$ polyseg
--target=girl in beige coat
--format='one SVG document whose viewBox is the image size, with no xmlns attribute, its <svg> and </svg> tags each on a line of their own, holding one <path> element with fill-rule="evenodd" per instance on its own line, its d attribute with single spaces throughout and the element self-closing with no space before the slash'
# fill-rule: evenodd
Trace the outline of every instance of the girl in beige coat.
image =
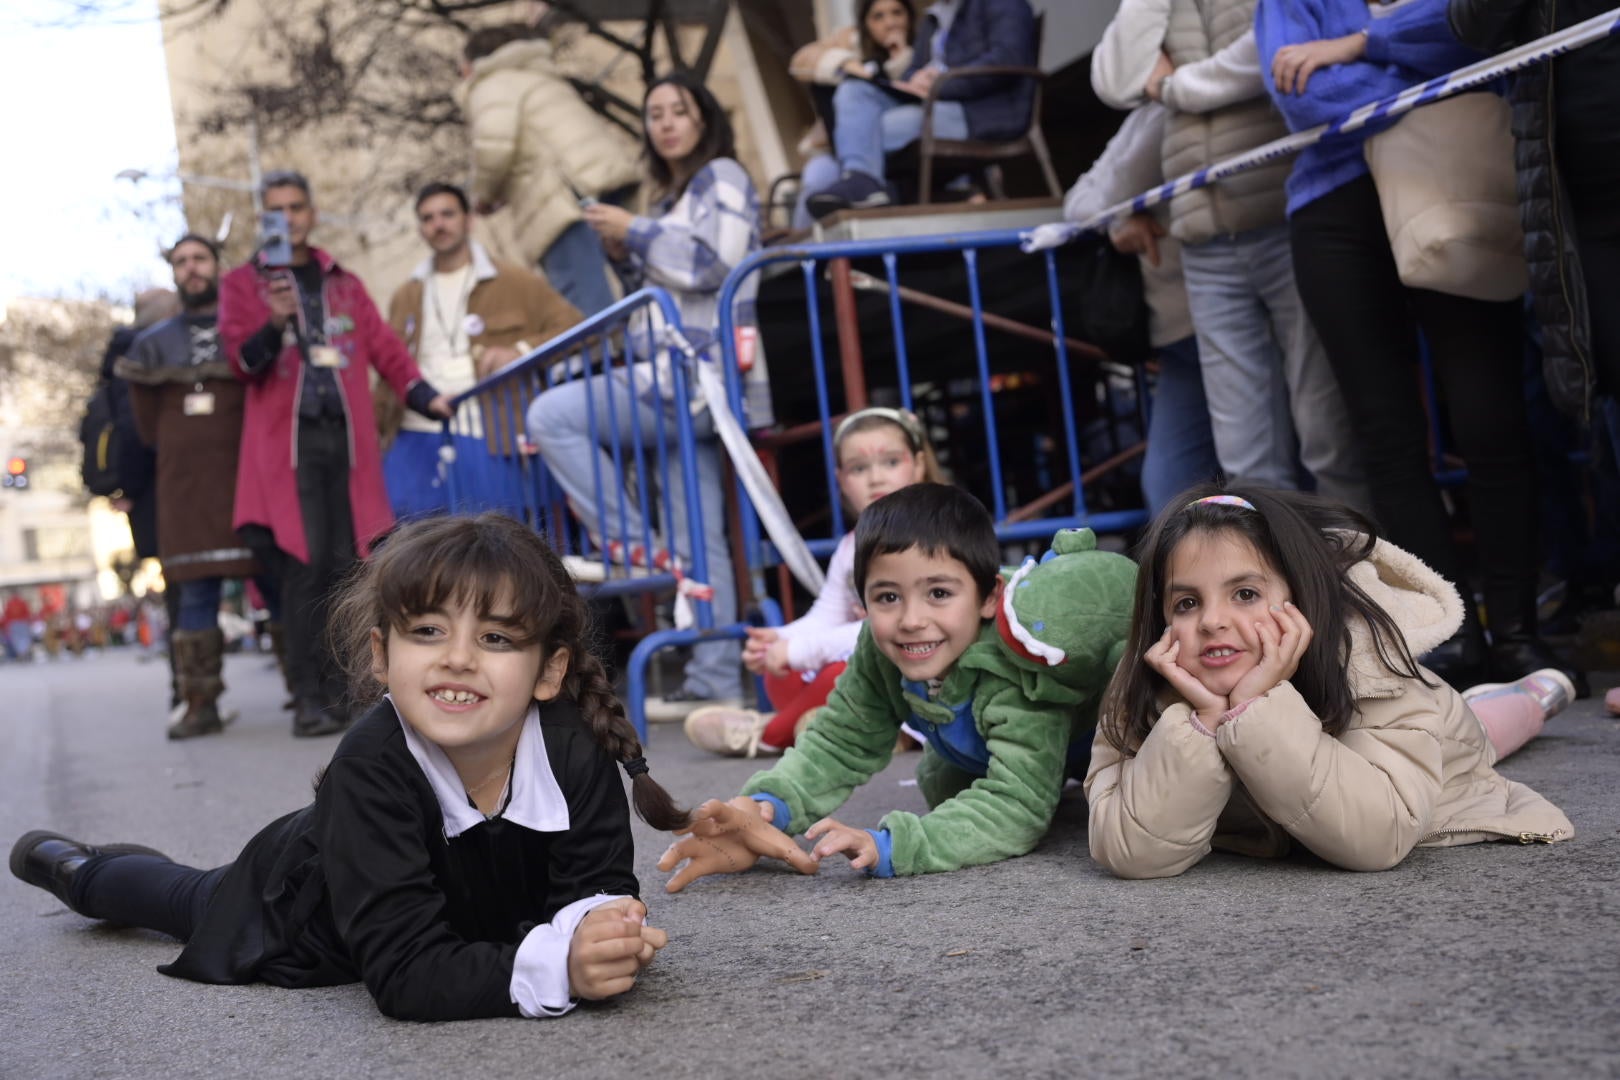
<svg viewBox="0 0 1620 1080">
<path fill-rule="evenodd" d="M 1537 793 L 1494 772 L 1499 749 L 1514 745 L 1506 729 L 1530 709 L 1539 723 L 1573 695 L 1540 672 L 1506 693 L 1486 693 L 1471 704 L 1412 659 L 1454 633 L 1463 612 L 1457 590 L 1411 555 L 1377 538 L 1371 522 L 1345 507 L 1306 495 L 1260 488 L 1207 486 L 1191 490 L 1161 513 L 1142 544 L 1134 624 L 1126 655 L 1106 692 L 1086 783 L 1092 858 L 1122 878 L 1160 877 L 1181 874 L 1215 848 L 1258 856 L 1281 856 L 1295 843 L 1345 869 L 1380 870 L 1396 866 L 1416 846 L 1442 846 L 1500 839 L 1551 842 L 1574 835 L 1568 817 Z"/>
</svg>

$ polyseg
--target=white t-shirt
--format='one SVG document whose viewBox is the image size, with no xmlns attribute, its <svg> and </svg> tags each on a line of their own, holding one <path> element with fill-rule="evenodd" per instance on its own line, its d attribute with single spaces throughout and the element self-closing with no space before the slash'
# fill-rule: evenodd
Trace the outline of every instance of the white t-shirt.
<svg viewBox="0 0 1620 1080">
<path fill-rule="evenodd" d="M 467 301 L 475 281 L 471 262 L 459 270 L 433 273 L 424 285 L 421 320 L 416 359 L 423 378 L 442 394 L 454 396 L 472 387 L 477 380 L 470 350 L 470 336 L 467 330 Z M 407 410 L 402 421 L 404 430 L 433 433 L 441 431 L 441 421 Z M 470 410 L 461 429 L 466 434 L 481 434 L 476 410 Z"/>
</svg>

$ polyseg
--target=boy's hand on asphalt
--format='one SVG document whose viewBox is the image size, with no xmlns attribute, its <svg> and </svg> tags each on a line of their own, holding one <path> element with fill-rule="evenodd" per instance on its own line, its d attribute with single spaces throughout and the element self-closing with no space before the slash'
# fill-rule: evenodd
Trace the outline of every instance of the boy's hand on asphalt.
<svg viewBox="0 0 1620 1080">
<path fill-rule="evenodd" d="M 819 860 L 840 853 L 847 856 L 853 869 L 869 869 L 875 866 L 880 858 L 876 841 L 867 830 L 848 826 L 828 816 L 813 824 L 806 832 L 806 838 L 818 841 L 812 849 L 812 855 Z"/>
<path fill-rule="evenodd" d="M 737 873 L 749 869 L 763 857 L 781 859 L 803 874 L 815 874 L 820 864 L 783 831 L 770 824 L 771 805 L 742 796 L 727 802 L 708 800 L 694 811 L 692 823 L 661 857 L 657 865 L 663 871 L 678 870 L 666 885 L 666 891 L 676 893 L 695 880 L 715 873 Z"/>
</svg>

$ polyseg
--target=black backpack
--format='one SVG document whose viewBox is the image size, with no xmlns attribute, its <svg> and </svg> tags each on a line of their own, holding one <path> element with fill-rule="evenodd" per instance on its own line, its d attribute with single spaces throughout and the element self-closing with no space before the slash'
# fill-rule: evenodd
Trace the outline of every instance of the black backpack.
<svg viewBox="0 0 1620 1080">
<path fill-rule="evenodd" d="M 82 448 L 82 475 L 86 488 L 94 495 L 111 496 L 123 488 L 119 469 L 120 433 L 118 428 L 114 386 L 112 378 L 103 378 L 88 401 L 85 415 L 80 425 L 79 436 Z"/>
</svg>

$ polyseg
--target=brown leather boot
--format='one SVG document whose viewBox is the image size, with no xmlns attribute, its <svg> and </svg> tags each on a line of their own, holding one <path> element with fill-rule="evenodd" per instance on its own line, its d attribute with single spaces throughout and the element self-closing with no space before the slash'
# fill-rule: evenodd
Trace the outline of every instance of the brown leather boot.
<svg viewBox="0 0 1620 1080">
<path fill-rule="evenodd" d="M 221 676 L 224 646 L 222 631 L 217 627 L 201 631 L 174 631 L 171 635 L 171 647 L 174 651 L 182 698 L 186 706 L 186 713 L 167 729 L 168 739 L 175 740 L 221 732 L 224 728 L 216 705 L 225 687 Z"/>
</svg>

